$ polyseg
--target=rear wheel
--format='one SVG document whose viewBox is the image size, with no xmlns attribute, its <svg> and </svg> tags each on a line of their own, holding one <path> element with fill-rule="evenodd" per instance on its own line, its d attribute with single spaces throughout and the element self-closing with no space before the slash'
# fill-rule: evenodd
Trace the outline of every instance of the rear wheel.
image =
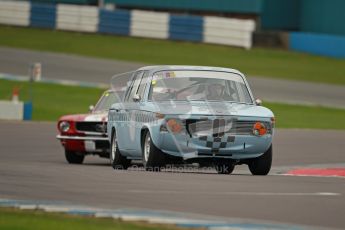
<svg viewBox="0 0 345 230">
<path fill-rule="evenodd" d="M 272 144 L 267 151 L 264 154 L 257 158 L 252 159 L 248 164 L 249 169 L 253 176 L 254 175 L 267 175 L 269 172 L 271 168 L 272 160 Z"/>
<path fill-rule="evenodd" d="M 161 169 L 165 164 L 165 160 L 164 155 L 161 151 L 161 150 L 156 147 L 153 143 L 149 131 L 148 131 L 144 133 L 144 136 L 142 145 L 142 149 L 143 157 L 142 155 L 143 160 L 143 164 L 147 172 L 148 171 L 160 171 Z"/>
<path fill-rule="evenodd" d="M 225 163 L 218 163 L 215 165 L 216 171 L 217 169 L 218 174 L 231 174 L 233 171 L 235 167 L 235 164 L 231 163 L 229 163 L 223 162 Z"/>
<path fill-rule="evenodd" d="M 85 155 L 72 151 L 65 150 L 65 157 L 68 163 L 71 164 L 82 164 L 85 157 Z"/>
<path fill-rule="evenodd" d="M 122 156 L 118 148 L 117 141 L 116 132 L 115 130 L 112 136 L 111 143 L 110 156 L 110 160 L 111 166 L 115 169 L 122 169 L 127 170 L 130 165 L 131 161 L 126 158 L 127 157 Z"/>
</svg>

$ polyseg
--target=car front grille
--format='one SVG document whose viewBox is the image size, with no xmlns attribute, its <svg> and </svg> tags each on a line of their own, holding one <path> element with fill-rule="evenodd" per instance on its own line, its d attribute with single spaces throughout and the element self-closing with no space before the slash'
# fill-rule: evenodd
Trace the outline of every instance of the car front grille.
<svg viewBox="0 0 345 230">
<path fill-rule="evenodd" d="M 76 130 L 83 132 L 87 132 L 100 133 L 105 134 L 107 131 L 107 124 L 102 122 L 76 122 Z"/>
<path fill-rule="evenodd" d="M 192 135 L 203 136 L 207 136 L 211 135 L 218 136 L 223 136 L 225 132 L 229 131 L 231 128 L 232 124 L 232 120 L 220 119 L 215 119 L 213 120 L 188 120 L 186 121 L 188 125 L 188 130 Z"/>
<path fill-rule="evenodd" d="M 248 135 L 253 133 L 253 127 L 256 121 L 236 121 L 231 129 L 230 129 L 228 133 L 232 134 L 241 135 Z"/>
<path fill-rule="evenodd" d="M 218 137 L 224 136 L 225 133 L 235 135 L 249 135 L 253 134 L 253 127 L 256 121 L 241 121 L 233 118 L 231 119 L 206 119 L 202 120 L 188 119 L 186 121 L 186 126 L 189 133 L 193 136 L 208 136 L 212 135 L 215 137 L 220 136 Z M 271 133 L 271 126 L 269 122 L 263 122 L 268 130 L 268 133 Z"/>
</svg>

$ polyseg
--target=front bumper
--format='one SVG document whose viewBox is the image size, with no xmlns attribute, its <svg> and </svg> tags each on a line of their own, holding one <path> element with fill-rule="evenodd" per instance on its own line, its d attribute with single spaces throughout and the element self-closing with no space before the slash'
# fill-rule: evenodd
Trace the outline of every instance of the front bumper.
<svg viewBox="0 0 345 230">
<path fill-rule="evenodd" d="M 56 138 L 60 140 L 77 140 L 84 141 L 88 140 L 97 141 L 108 141 L 108 137 L 99 137 L 91 136 L 93 137 L 89 136 L 71 136 L 61 135 L 57 135 Z"/>
<path fill-rule="evenodd" d="M 165 133 L 161 135 L 159 148 L 166 153 L 177 157 L 181 157 L 186 160 L 193 158 L 226 158 L 238 160 L 258 157 L 264 153 L 269 147 L 272 141 L 272 135 L 268 134 L 264 136 L 259 137 L 251 135 L 225 135 L 221 137 L 216 137 L 210 136 L 199 138 L 201 137 L 190 137 L 186 135 L 177 135 L 169 133 Z"/>
<path fill-rule="evenodd" d="M 103 136 L 75 136 L 57 135 L 56 138 L 60 140 L 62 145 L 66 150 L 84 153 L 88 153 L 99 154 L 109 153 L 110 146 L 109 143 L 108 138 Z"/>
</svg>

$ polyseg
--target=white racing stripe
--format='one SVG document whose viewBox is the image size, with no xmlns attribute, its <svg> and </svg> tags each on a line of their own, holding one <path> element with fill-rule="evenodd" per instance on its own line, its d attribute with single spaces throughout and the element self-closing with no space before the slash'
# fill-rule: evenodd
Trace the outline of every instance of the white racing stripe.
<svg viewBox="0 0 345 230">
<path fill-rule="evenodd" d="M 91 114 L 86 117 L 84 121 L 95 121 L 93 122 L 97 121 L 100 122 L 107 118 L 107 113 L 103 113 L 99 114 Z"/>
</svg>

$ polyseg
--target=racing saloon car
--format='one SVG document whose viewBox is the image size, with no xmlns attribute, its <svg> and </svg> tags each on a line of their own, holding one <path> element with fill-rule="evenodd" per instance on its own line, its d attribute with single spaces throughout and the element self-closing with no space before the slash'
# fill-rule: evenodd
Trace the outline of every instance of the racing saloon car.
<svg viewBox="0 0 345 230">
<path fill-rule="evenodd" d="M 109 111 L 107 129 L 109 141 L 111 144 L 110 159 L 112 167 L 116 169 L 125 169 L 130 166 L 131 160 L 142 160 L 146 170 L 158 171 L 169 162 L 180 162 L 210 164 L 214 166 L 220 174 L 230 174 L 234 169 L 236 165 L 247 164 L 252 175 L 267 175 L 270 171 L 272 160 L 272 140 L 275 120 L 272 111 L 260 105 L 259 101 L 254 98 L 244 75 L 238 71 L 233 69 L 214 67 L 184 66 L 147 66 L 133 72 L 127 85 L 127 89 L 122 101 L 112 105 Z"/>
<path fill-rule="evenodd" d="M 103 94 L 95 106 L 90 106 L 90 113 L 86 114 L 64 115 L 58 121 L 57 126 L 59 133 L 57 136 L 65 150 L 65 157 L 68 163 L 75 164 L 79 164 L 83 163 L 85 156 L 89 154 L 92 154 L 107 158 L 109 157 L 109 144 L 107 136 L 107 123 L 108 115 L 107 117 L 108 110 L 113 103 L 119 101 L 119 94 L 114 92 L 113 90 L 106 90 Z"/>
</svg>

